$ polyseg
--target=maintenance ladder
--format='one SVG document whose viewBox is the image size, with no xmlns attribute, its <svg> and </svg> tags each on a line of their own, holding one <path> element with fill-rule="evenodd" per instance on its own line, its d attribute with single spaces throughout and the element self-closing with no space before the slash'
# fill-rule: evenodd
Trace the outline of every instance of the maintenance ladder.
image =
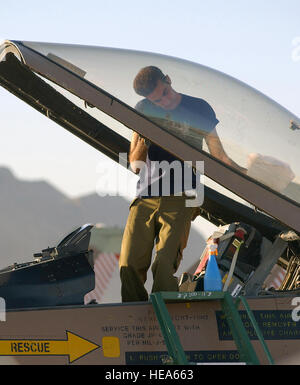
<svg viewBox="0 0 300 385">
<path fill-rule="evenodd" d="M 153 306 L 167 347 L 171 363 L 177 365 L 182 365 L 193 364 L 188 361 L 168 311 L 165 303 L 190 302 L 208 300 L 220 300 L 222 308 L 224 314 L 236 345 L 240 355 L 240 361 L 248 365 L 259 365 L 260 363 L 240 316 L 238 310 L 239 305 L 242 301 L 247 314 L 266 355 L 270 364 L 274 364 L 273 360 L 254 316 L 244 296 L 237 297 L 235 301 L 231 295 L 227 292 L 211 292 L 205 291 L 203 292 L 161 292 L 151 293 L 150 298 Z"/>
</svg>

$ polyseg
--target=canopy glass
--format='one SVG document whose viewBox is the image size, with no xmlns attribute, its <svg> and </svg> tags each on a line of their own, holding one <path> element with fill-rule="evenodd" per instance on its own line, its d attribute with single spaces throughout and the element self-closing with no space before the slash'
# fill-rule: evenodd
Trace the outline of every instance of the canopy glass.
<svg viewBox="0 0 300 385">
<path fill-rule="evenodd" d="M 229 76 L 204 66 L 179 59 L 151 53 L 90 46 L 52 44 L 24 42 L 24 45 L 37 51 L 82 77 L 134 108 L 144 97 L 137 94 L 133 87 L 134 78 L 141 69 L 148 66 L 156 66 L 170 78 L 172 87 L 177 93 L 202 99 L 209 105 L 216 118 L 215 128 L 226 154 L 236 164 L 247 169 L 247 174 L 267 186 L 299 203 L 300 164 L 298 160 L 300 144 L 300 122 L 299 118 L 251 87 Z M 161 108 L 146 108 L 140 111 L 164 128 L 196 148 L 208 151 L 205 138 L 210 127 L 198 115 L 192 116 L 192 111 L 185 107 L 176 115 L 172 111 Z M 86 106 L 88 113 L 101 121 L 129 140 L 131 136 L 131 130 L 97 109 Z"/>
<path fill-rule="evenodd" d="M 225 74 L 207 67 L 180 59 L 152 53 L 101 47 L 31 42 L 6 42 L 1 47 L 0 60 L 5 60 L 5 55 L 10 51 L 21 58 L 23 62 L 68 100 L 79 107 L 76 115 L 89 116 L 92 120 L 85 119 L 85 126 L 89 127 L 89 122 L 94 124 L 94 133 L 98 130 L 96 122 L 100 122 L 108 128 L 98 132 L 94 139 L 101 141 L 101 134 L 106 135 L 101 151 L 112 151 L 116 154 L 131 140 L 132 130 L 141 131 L 146 138 L 176 154 L 184 160 L 189 161 L 189 153 L 192 160 L 206 160 L 204 171 L 206 175 L 205 184 L 217 191 L 243 203 L 249 205 L 243 198 L 260 209 L 295 228 L 300 228 L 298 211 L 300 198 L 300 167 L 297 158 L 300 139 L 300 119 L 269 98 L 245 84 Z M 166 77 L 162 83 L 165 87 L 167 83 L 174 94 L 179 95 L 180 109 L 161 105 L 165 90 L 158 96 L 153 97 L 153 92 L 146 97 L 139 95 L 134 88 L 134 79 L 141 69 L 150 66 L 154 66 L 160 69 Z M 226 158 L 212 146 L 210 138 L 218 139 Z M 90 138 L 93 146 L 94 135 L 90 135 L 85 127 L 85 135 Z M 111 130 L 119 135 L 109 137 Z M 240 172 L 248 177 L 237 178 Z M 120 142 L 117 146 L 112 145 L 113 141 Z M 148 125 L 149 119 L 156 124 Z M 226 168 L 220 166 L 224 161 Z M 140 119 L 143 115 L 146 119 Z"/>
</svg>

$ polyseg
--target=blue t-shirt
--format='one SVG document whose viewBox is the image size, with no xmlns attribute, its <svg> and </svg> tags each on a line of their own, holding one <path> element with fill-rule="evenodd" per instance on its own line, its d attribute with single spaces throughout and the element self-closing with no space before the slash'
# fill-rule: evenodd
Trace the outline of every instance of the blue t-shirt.
<svg viewBox="0 0 300 385">
<path fill-rule="evenodd" d="M 197 148 L 202 149 L 203 140 L 207 134 L 211 132 L 219 122 L 212 107 L 204 100 L 182 94 L 182 98 L 180 104 L 173 110 L 165 110 L 152 103 L 147 99 L 142 100 L 136 105 L 136 109 L 158 124 L 186 142 Z M 137 185 L 137 196 L 142 197 L 165 196 L 179 194 L 196 188 L 196 176 L 191 167 L 186 167 L 183 162 L 155 144 L 150 144 L 146 162 L 147 167 L 140 171 L 140 178 Z"/>
</svg>

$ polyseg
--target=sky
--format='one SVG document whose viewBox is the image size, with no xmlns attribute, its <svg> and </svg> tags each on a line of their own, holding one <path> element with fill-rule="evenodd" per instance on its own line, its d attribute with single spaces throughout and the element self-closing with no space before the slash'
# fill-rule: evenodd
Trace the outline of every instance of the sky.
<svg viewBox="0 0 300 385">
<path fill-rule="evenodd" d="M 185 0 L 123 1 L 91 0 L 87 2 L 65 0 L 44 2 L 32 0 L 16 0 L 2 3 L 1 8 L 0 39 L 92 45 L 130 49 L 154 52 L 186 59 L 224 72 L 252 86 L 273 99 L 296 115 L 300 116 L 299 92 L 300 76 L 300 0 Z M 0 166 L 9 167 L 16 177 L 27 180 L 46 180 L 69 197 L 76 197 L 106 189 L 101 184 L 100 175 L 104 168 L 110 169 L 114 167 L 112 161 L 39 113 L 0 87 L 1 138 L 0 143 Z M 130 175 L 134 192 L 135 178 Z"/>
</svg>

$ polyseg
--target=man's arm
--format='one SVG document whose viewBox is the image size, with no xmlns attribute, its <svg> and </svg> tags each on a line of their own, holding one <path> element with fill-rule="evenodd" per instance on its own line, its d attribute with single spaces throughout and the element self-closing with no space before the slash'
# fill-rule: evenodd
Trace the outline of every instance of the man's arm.
<svg viewBox="0 0 300 385">
<path fill-rule="evenodd" d="M 247 169 L 240 166 L 231 159 L 229 158 L 224 149 L 221 142 L 216 130 L 215 128 L 211 133 L 208 134 L 205 138 L 210 154 L 216 158 L 220 160 L 226 164 L 235 168 L 238 170 L 243 173 L 247 173 Z"/>
<path fill-rule="evenodd" d="M 140 170 L 137 163 L 141 161 L 144 162 L 145 164 L 147 155 L 148 149 L 147 145 L 145 143 L 145 139 L 141 137 L 138 133 L 134 132 L 133 133 L 133 134 L 130 146 L 129 160 L 131 168 L 132 169 L 134 173 L 138 174 Z"/>
</svg>

